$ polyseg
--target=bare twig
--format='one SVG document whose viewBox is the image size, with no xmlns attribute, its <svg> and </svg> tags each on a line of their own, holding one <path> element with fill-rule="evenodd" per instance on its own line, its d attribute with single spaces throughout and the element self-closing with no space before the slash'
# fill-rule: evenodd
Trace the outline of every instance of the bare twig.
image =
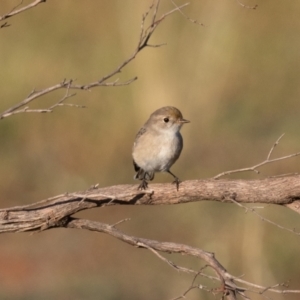
<svg viewBox="0 0 300 300">
<path fill-rule="evenodd" d="M 69 103 L 64 103 L 65 100 L 76 95 L 75 93 L 71 94 L 69 93 L 72 82 L 73 81 L 69 81 L 68 86 L 67 84 L 67 89 L 65 94 L 64 97 L 55 104 L 49 107 L 48 110 L 50 112 L 54 111 L 52 110 L 59 106 L 69 106 L 79 108 L 85 108 L 85 106 L 78 105 Z"/>
<path fill-rule="evenodd" d="M 106 82 L 112 79 L 112 77 L 121 72 L 138 54 L 142 50 L 147 47 L 158 47 L 164 44 L 156 45 L 151 45 L 148 43 L 152 35 L 158 26 L 166 17 L 188 5 L 188 3 L 181 5 L 158 17 L 157 17 L 160 0 L 152 4 L 146 13 L 142 16 L 141 28 L 138 43 L 133 53 L 117 67 L 112 71 L 97 81 L 85 84 L 74 84 L 73 80 L 64 80 L 60 83 L 39 91 L 33 90 L 27 97 L 27 98 L 0 114 L 0 120 L 18 113 L 31 112 L 47 113 L 52 111 L 55 107 L 63 105 L 62 102 L 71 96 L 69 95 L 48 109 L 30 109 L 27 105 L 34 100 L 56 90 L 63 89 L 74 90 L 72 89 L 89 90 L 96 87 L 105 87 L 126 86 L 137 80 L 137 76 L 123 82 L 119 82 L 119 78 L 110 82 Z M 4 19 L 15 14 L 25 10 L 45 1 L 46 0 L 40 0 L 34 2 L 30 5 L 18 10 L 14 10 L 10 13 L 5 15 Z M 153 15 L 149 26 L 145 28 L 145 22 L 147 17 L 153 9 Z M 63 104 L 65 106 L 83 107 L 74 104 Z"/>
<path fill-rule="evenodd" d="M 218 261 L 213 254 L 200 249 L 181 244 L 155 241 L 126 235 L 115 227 L 125 220 L 112 225 L 72 218 L 72 215 L 80 211 L 104 206 L 108 204 L 115 205 L 147 205 L 184 203 L 202 200 L 214 200 L 231 203 L 233 198 L 238 203 L 253 202 L 262 202 L 278 204 L 292 203 L 293 199 L 300 199 L 300 183 L 299 176 L 293 177 L 276 178 L 252 181 L 231 181 L 221 180 L 191 181 L 183 182 L 178 192 L 169 184 L 153 184 L 151 193 L 138 191 L 136 185 L 117 186 L 98 189 L 94 187 L 82 192 L 68 193 L 44 200 L 29 206 L 0 209 L 0 233 L 9 232 L 41 232 L 51 228 L 64 227 L 83 229 L 106 233 L 136 247 L 148 249 L 163 261 L 180 272 L 191 273 L 197 275 L 198 271 L 180 266 L 162 256 L 160 252 L 184 254 L 201 259 L 216 272 L 216 277 L 201 272 L 200 276 L 221 282 L 220 287 L 209 291 L 213 293 L 222 293 L 223 297 L 229 300 L 237 299 L 237 294 L 246 299 L 245 291 L 260 293 L 265 297 L 266 292 L 285 293 L 300 293 L 298 290 L 280 289 L 282 285 L 266 287 L 255 284 L 230 275 Z M 193 284 L 191 287 L 205 290 L 205 286 Z M 239 283 L 246 287 L 240 287 L 235 284 Z M 246 194 L 251 196 L 253 198 L 246 198 Z M 278 198 L 272 198 L 271 194 Z"/>
<path fill-rule="evenodd" d="M 300 290 L 278 289 L 283 286 L 287 287 L 286 283 L 284 284 L 278 284 L 268 287 L 261 286 L 241 279 L 230 274 L 226 270 L 218 261 L 213 254 L 210 253 L 198 248 L 191 247 L 187 245 L 169 242 L 161 242 L 128 235 L 117 229 L 114 226 L 98 222 L 74 218 L 70 218 L 64 225 L 64 227 L 71 228 L 88 230 L 100 232 L 108 234 L 124 242 L 136 247 L 149 250 L 155 254 L 160 259 L 178 271 L 181 271 L 195 274 L 191 287 L 181 296 L 174 299 L 179 299 L 184 298 L 189 291 L 196 288 L 205 290 L 214 294 L 222 292 L 224 298 L 226 297 L 231 300 L 236 299 L 236 295 L 239 295 L 245 299 L 250 299 L 243 293 L 247 291 L 260 294 L 262 295 L 268 292 L 287 294 L 300 294 Z M 159 252 L 172 253 L 176 253 L 191 256 L 205 261 L 206 265 L 198 271 L 187 269 L 177 265 L 163 257 Z M 216 272 L 216 277 L 210 276 L 214 280 L 224 282 L 224 287 L 212 289 L 208 289 L 201 284 L 195 285 L 195 281 L 198 276 L 207 276 L 202 271 L 209 266 Z M 236 285 L 235 282 L 240 282 L 247 287 L 241 287 Z"/>
<path fill-rule="evenodd" d="M 222 283 L 224 282 L 226 290 L 226 296 L 228 300 L 236 299 L 236 297 L 232 297 L 232 291 L 235 290 L 235 285 L 230 274 L 226 270 L 217 260 L 214 255 L 201 249 L 192 247 L 182 244 L 173 243 L 169 242 L 162 242 L 141 238 L 131 236 L 124 233 L 112 226 L 98 222 L 73 218 L 72 217 L 64 227 L 71 228 L 84 229 L 106 233 L 116 238 L 133 246 L 150 250 L 152 252 L 162 260 L 178 270 L 188 270 L 185 268 L 177 268 L 173 263 L 161 256 L 158 252 L 177 253 L 195 257 L 204 260 L 215 272 Z M 223 289 L 218 291 L 223 293 Z"/>
<path fill-rule="evenodd" d="M 23 4 L 23 0 L 21 0 L 20 3 L 13 7 L 8 14 L 12 13 L 14 11 L 20 6 Z"/>
<path fill-rule="evenodd" d="M 160 253 L 148 245 L 138 241 L 137 246 L 141 247 L 146 248 L 156 255 L 158 257 L 163 261 L 173 268 L 178 271 L 186 272 L 187 273 L 198 274 L 198 272 L 194 271 L 194 270 L 182 267 L 181 267 L 177 265 L 171 261 L 162 256 Z"/>
<path fill-rule="evenodd" d="M 243 7 L 243 8 L 257 10 L 255 9 L 259 6 L 257 4 L 253 6 L 249 6 L 242 3 L 238 0 L 237 1 L 237 3 Z"/>
<path fill-rule="evenodd" d="M 0 28 L 5 28 L 11 26 L 11 25 L 6 22 L 4 23 L 0 26 Z"/>
<path fill-rule="evenodd" d="M 23 4 L 23 0 L 21 0 L 21 2 L 17 5 L 14 7 L 13 7 L 11 11 L 1 16 L 0 17 L 0 21 L 7 19 L 13 16 L 23 12 L 36 6 L 42 3 L 46 2 L 46 0 L 38 0 L 34 1 L 26 6 L 23 7 L 18 9 L 18 7 L 22 5 Z M 4 26 L 2 24 L 1 28 L 9 26 L 10 25 Z"/>
<path fill-rule="evenodd" d="M 288 173 L 276 175 L 270 176 L 267 177 L 269 178 L 276 178 L 290 176 L 294 176 L 300 174 L 296 172 L 294 173 Z"/>
<path fill-rule="evenodd" d="M 270 151 L 267 157 L 267 161 L 269 161 L 272 153 L 277 145 L 279 144 L 279 142 L 284 135 L 284 132 L 277 140 L 274 144 L 270 150 Z"/>
<path fill-rule="evenodd" d="M 300 152 L 273 159 L 270 159 L 270 157 L 272 153 L 275 148 L 279 143 L 280 139 L 282 138 L 284 134 L 282 134 L 277 140 L 272 147 L 269 152 L 267 156 L 267 159 L 262 162 L 251 167 L 244 168 L 233 170 L 223 172 L 213 177 L 213 179 L 218 179 L 223 176 L 232 174 L 237 173 L 243 172 L 252 171 L 258 174 L 260 173 L 257 169 L 262 166 L 268 164 L 273 163 L 278 161 L 287 159 L 298 156 L 300 155 Z"/>
<path fill-rule="evenodd" d="M 288 286 L 286 283 L 274 284 L 276 285 L 269 286 L 267 287 L 256 284 L 249 282 L 237 277 L 234 277 L 234 281 L 245 285 L 248 287 L 238 287 L 240 288 L 250 292 L 261 294 L 263 294 L 267 291 L 280 294 L 299 294 L 300 292 L 300 290 L 297 290 L 287 289 Z M 279 289 L 276 287 L 285 287 L 286 289 Z M 254 287 L 254 291 L 253 289 Z"/>
<path fill-rule="evenodd" d="M 275 226 L 280 229 L 285 230 L 292 233 L 297 235 L 300 236 L 300 232 L 299 232 L 294 229 L 287 228 L 272 221 L 271 220 L 264 217 L 260 214 L 257 212 L 255 208 L 248 207 L 240 203 L 239 203 L 233 199 L 231 199 L 231 201 L 240 207 L 244 209 L 245 209 L 246 214 L 249 211 L 253 213 L 261 219 L 261 220 L 266 222 L 270 224 Z"/>
<path fill-rule="evenodd" d="M 204 266 L 200 271 L 196 273 L 189 288 L 181 295 L 177 297 L 172 299 L 173 300 L 186 299 L 186 295 L 192 290 L 195 289 L 199 289 L 204 290 L 208 292 L 211 292 L 211 289 L 209 289 L 206 287 L 200 284 L 196 284 L 195 286 L 195 282 L 197 278 L 200 274 L 202 269 L 206 268 L 208 266 Z"/>
<path fill-rule="evenodd" d="M 189 21 L 195 24 L 205 27 L 206 26 L 202 23 L 201 23 L 198 21 L 191 18 L 184 13 L 180 7 L 178 7 L 178 5 L 172 0 L 171 0 L 172 4 L 177 8 L 178 8 L 178 11 Z"/>
<path fill-rule="evenodd" d="M 119 221 L 112 225 L 110 226 L 115 227 L 120 224 L 131 220 L 130 218 L 126 218 L 124 219 Z"/>
<path fill-rule="evenodd" d="M 72 81 L 68 81 L 67 86 L 67 90 L 63 98 L 61 99 L 56 103 L 48 108 L 42 109 L 31 109 L 27 106 L 18 109 L 16 105 L 11 111 L 11 109 L 6 111 L 2 114 L 0 115 L 0 119 L 13 115 L 21 113 L 48 113 L 53 112 L 53 111 L 56 107 L 63 106 L 67 106 L 79 108 L 86 108 L 84 107 L 86 106 L 69 103 L 64 103 L 65 100 L 76 95 L 75 93 L 69 95 L 69 91 L 70 87 Z M 30 93 L 29 97 L 20 103 L 19 103 L 18 107 L 22 107 L 23 105 L 27 104 L 32 101 L 39 96 L 35 96 L 37 92 L 34 91 Z"/>
<path fill-rule="evenodd" d="M 42 96 L 59 89 L 64 88 L 69 88 L 72 81 L 73 80 L 63 80 L 62 82 L 51 87 L 44 89 L 40 91 L 33 90 L 24 100 L 10 108 L 0 114 L 0 119 L 13 115 L 13 112 L 18 111 L 20 108 L 25 106 L 37 98 Z M 26 109 L 23 111 L 26 112 Z"/>
<path fill-rule="evenodd" d="M 215 281 L 219 281 L 219 278 L 214 276 L 209 275 L 202 272 L 202 271 L 208 267 L 210 266 L 208 265 L 206 265 L 199 270 L 200 271 L 195 271 L 195 270 L 183 267 L 182 267 L 167 259 L 163 256 L 157 251 L 153 248 L 146 244 L 140 242 L 139 241 L 137 245 L 141 247 L 146 248 L 152 252 L 160 259 L 171 267 L 178 271 L 185 272 L 183 273 L 194 274 L 195 276 L 192 285 L 197 277 L 200 276 Z M 211 289 L 206 291 L 210 291 L 211 293 Z"/>
</svg>

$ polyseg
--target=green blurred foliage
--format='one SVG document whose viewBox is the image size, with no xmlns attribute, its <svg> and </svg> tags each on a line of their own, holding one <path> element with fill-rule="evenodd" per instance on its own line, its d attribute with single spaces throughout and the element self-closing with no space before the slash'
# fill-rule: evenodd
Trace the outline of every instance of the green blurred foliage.
<svg viewBox="0 0 300 300">
<path fill-rule="evenodd" d="M 139 79 L 130 86 L 98 88 L 88 92 L 79 91 L 69 102 L 88 106 L 84 110 L 68 107 L 57 108 L 52 114 L 20 114 L 0 121 L 0 183 L 2 207 L 31 203 L 60 193 L 85 189 L 97 182 L 101 186 L 134 183 L 131 150 L 135 134 L 153 110 L 166 105 L 177 106 L 191 123 L 183 127 L 185 147 L 179 160 L 172 169 L 182 180 L 211 177 L 223 171 L 250 166 L 265 159 L 272 145 L 282 133 L 287 133 L 274 152 L 274 157 L 299 151 L 299 117 L 300 21 L 300 3 L 296 1 L 244 1 L 245 5 L 259 5 L 256 10 L 243 8 L 237 1 L 203 1 L 192 1 L 184 10 L 187 15 L 206 25 L 198 26 L 176 13 L 166 19 L 154 34 L 151 44 L 168 43 L 164 47 L 144 49 L 115 79 L 124 81 L 137 75 Z M 77 1 L 64 1 L 52 0 L 8 20 L 12 26 L 0 30 L 0 71 L 1 93 L 0 110 L 3 111 L 25 98 L 34 88 L 41 89 L 71 78 L 82 84 L 95 81 L 114 69 L 134 51 L 139 36 L 141 16 L 150 5 L 151 1 Z M 55 230 L 34 235 L 22 234 L 1 236 L 0 271 L 0 299 L 168 299 L 179 295 L 189 287 L 193 277 L 177 273 L 149 252 L 133 248 L 110 237 L 95 233 L 66 230 Z M 110 207 L 81 213 L 79 215 L 103 222 L 114 223 L 129 216 L 132 220 L 119 226 L 126 232 L 142 237 L 189 244 L 212 252 L 233 275 L 244 275 L 244 279 L 268 286 L 291 279 L 290 288 L 300 289 L 298 259 L 299 241 L 297 236 L 265 223 L 258 218 L 234 205 L 203 202 L 184 205 L 159 207 Z M 299 159 L 295 158 L 264 167 L 259 175 L 248 173 L 231 177 L 249 179 L 299 171 Z M 259 211 L 265 216 L 289 228 L 300 228 L 299 216 L 281 207 L 265 206 Z M 57 91 L 37 100 L 31 106 L 45 109 L 63 97 L 65 91 Z M 173 255 L 167 257 L 178 263 L 197 269 L 203 266 L 203 262 Z M 0 13 L 4 14 L 20 2 L 1 0 Z M 188 299 L 215 299 L 212 295 L 194 290 Z M 159 13 L 163 13 L 173 8 L 171 1 L 162 1 Z M 155 182 L 170 182 L 170 177 L 165 174 L 158 174 Z M 272 299 L 298 299 L 298 296 L 273 295 Z M 254 294 L 251 299 L 262 299 Z"/>
</svg>

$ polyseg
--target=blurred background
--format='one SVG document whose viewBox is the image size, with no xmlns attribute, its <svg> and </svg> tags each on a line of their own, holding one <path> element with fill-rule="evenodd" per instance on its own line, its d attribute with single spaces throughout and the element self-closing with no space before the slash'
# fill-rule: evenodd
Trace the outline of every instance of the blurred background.
<svg viewBox="0 0 300 300">
<path fill-rule="evenodd" d="M 191 123 L 183 127 L 184 149 L 178 162 L 171 169 L 181 180 L 210 178 L 223 171 L 251 166 L 264 160 L 273 144 L 281 134 L 286 133 L 273 154 L 273 158 L 300 151 L 299 129 L 300 97 L 299 71 L 300 67 L 300 3 L 296 1 L 267 0 L 263 1 L 245 0 L 243 4 L 251 6 L 258 4 L 257 10 L 244 8 L 236 1 L 203 1 L 193 1 L 183 11 L 206 26 L 200 26 L 192 23 L 178 12 L 170 16 L 159 26 L 150 43 L 155 44 L 167 43 L 162 48 L 146 48 L 115 78 L 124 81 L 138 75 L 138 80 L 128 86 L 95 88 L 89 92 L 77 91 L 77 95 L 66 102 L 87 105 L 85 109 L 62 107 L 49 114 L 19 114 L 0 121 L 0 191 L 2 208 L 32 203 L 61 193 L 84 190 L 97 183 L 102 186 L 134 183 L 131 150 L 136 133 L 153 111 L 165 105 L 177 106 Z M 113 1 L 65 1 L 53 0 L 7 20 L 12 26 L 0 30 L 0 76 L 1 112 L 21 101 L 34 89 L 42 89 L 72 78 L 79 84 L 93 82 L 109 73 L 130 56 L 136 47 L 140 32 L 140 21 L 152 1 L 117 0 Z M 36 234 L 4 234 L 0 236 L 0 299 L 171 299 L 182 294 L 190 285 L 193 277 L 173 270 L 149 251 L 136 249 L 113 238 L 100 233 L 62 229 L 58 229 Z M 132 219 L 119 227 L 123 232 L 145 238 L 182 243 L 213 252 L 230 273 L 252 282 L 267 286 L 290 281 L 290 289 L 300 289 L 299 247 L 299 237 L 262 221 L 254 215 L 234 205 L 209 202 L 199 202 L 190 204 L 171 206 L 109 207 L 83 212 L 78 216 L 113 224 L 125 218 Z M 300 216 L 287 208 L 265 205 L 258 212 L 285 227 L 300 229 Z M 239 174 L 230 178 L 252 179 L 299 171 L 299 157 L 262 167 L 260 175 L 252 173 Z M 35 100 L 31 108 L 47 108 L 63 97 L 65 89 Z M 174 262 L 198 270 L 204 262 L 174 255 L 166 255 Z M 188 299 L 216 299 L 210 293 L 193 290 L 188 295 Z M 0 15 L 10 10 L 21 1 L 1 0 Z M 172 1 L 162 0 L 159 15 L 174 8 Z M 168 174 L 158 174 L 154 182 L 171 182 Z M 298 295 L 275 295 L 271 299 L 299 299 Z M 262 299 L 258 295 L 250 294 L 251 299 Z M 201 279 L 201 283 L 211 287 L 211 283 Z"/>
</svg>

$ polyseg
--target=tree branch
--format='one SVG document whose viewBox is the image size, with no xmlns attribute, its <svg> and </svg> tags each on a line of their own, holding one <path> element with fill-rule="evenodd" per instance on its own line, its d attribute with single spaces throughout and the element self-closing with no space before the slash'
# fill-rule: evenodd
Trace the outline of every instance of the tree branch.
<svg viewBox="0 0 300 300">
<path fill-rule="evenodd" d="M 287 159 L 298 156 L 300 155 L 300 152 L 295 153 L 281 157 L 273 159 L 270 159 L 271 155 L 273 152 L 275 148 L 279 143 L 279 142 L 284 135 L 283 133 L 277 140 L 271 148 L 267 156 L 266 160 L 251 167 L 244 168 L 233 170 L 223 172 L 213 177 L 213 179 L 218 179 L 226 175 L 243 172 L 252 171 L 258 174 L 261 172 L 257 170 L 259 169 L 258 168 L 264 165 Z M 281 176 L 283 175 L 278 175 Z"/>
<path fill-rule="evenodd" d="M 172 262 L 168 260 L 157 252 L 174 253 L 195 257 L 204 261 L 206 264 L 200 271 L 192 270 L 188 270 L 191 273 L 196 274 L 191 286 L 185 294 L 193 288 L 197 288 L 205 290 L 214 294 L 218 294 L 220 293 L 229 300 L 237 299 L 237 295 L 239 295 L 245 299 L 250 299 L 244 295 L 246 290 L 254 293 L 263 294 L 267 292 L 281 293 L 285 294 L 290 293 L 300 293 L 300 290 L 289 290 L 287 284 L 278 284 L 268 287 L 261 286 L 241 279 L 230 274 L 227 271 L 216 258 L 214 254 L 195 247 L 191 247 L 187 245 L 169 242 L 161 242 L 154 240 L 146 239 L 128 235 L 115 228 L 115 225 L 110 225 L 98 222 L 75 218 L 69 218 L 64 227 L 69 228 L 82 229 L 104 233 L 108 234 L 132 246 L 144 249 L 148 249 L 161 259 L 161 260 L 177 270 L 186 272 L 187 269 L 177 266 Z M 213 279 L 222 283 L 219 287 L 212 289 L 208 289 L 200 285 L 195 286 L 194 283 L 197 276 L 199 275 Z M 211 267 L 216 272 L 216 277 L 206 275 L 203 271 L 207 266 Z M 239 282 L 246 286 L 244 287 L 237 286 L 235 282 Z M 286 289 L 280 289 L 280 287 L 284 287 Z M 175 298 L 180 300 L 181 297 Z"/>
<path fill-rule="evenodd" d="M 23 4 L 23 0 L 20 0 L 22 1 L 9 12 L 1 16 L 0 17 L 0 21 L 2 21 L 16 15 L 34 7 L 42 3 L 46 2 L 46 0 L 38 0 L 34 1 L 28 5 L 18 9 L 19 6 Z M 6 23 L 5 22 L 6 26 L 0 26 L 2 27 L 0 28 L 9 26 L 10 25 Z"/>
<path fill-rule="evenodd" d="M 244 8 L 248 9 L 257 10 L 255 9 L 259 6 L 257 4 L 253 6 L 249 6 L 242 3 L 238 0 L 237 1 L 237 3 Z"/>
<path fill-rule="evenodd" d="M 188 5 L 187 3 L 177 7 L 162 15 L 158 19 L 157 14 L 160 1 L 158 0 L 156 4 L 152 4 L 147 12 L 143 15 L 142 20 L 139 38 L 135 51 L 115 69 L 97 81 L 85 84 L 75 84 L 72 79 L 68 80 L 64 79 L 62 82 L 39 91 L 33 90 L 24 100 L 1 113 L 0 114 L 0 120 L 18 113 L 29 112 L 47 113 L 53 111 L 50 109 L 37 109 L 31 110 L 26 106 L 31 102 L 47 94 L 57 90 L 66 88 L 70 90 L 76 89 L 83 90 L 89 90 L 96 87 L 100 87 L 123 86 L 128 85 L 137 80 L 137 76 L 123 82 L 119 82 L 119 78 L 110 82 L 106 82 L 116 75 L 121 72 L 131 61 L 135 59 L 139 52 L 140 52 L 145 48 L 154 46 L 148 44 L 149 40 L 159 24 L 168 16 Z M 151 10 L 153 10 L 153 16 L 149 26 L 145 28 L 145 22 Z M 45 1 L 45 0 L 32 2 L 31 7 Z M 13 10 L 14 14 L 20 12 L 20 10 Z M 157 47 L 161 45 L 153 45 Z"/>
<path fill-rule="evenodd" d="M 219 281 L 222 285 L 213 289 L 208 289 L 201 285 L 192 285 L 183 295 L 195 288 L 205 290 L 214 294 L 221 294 L 229 300 L 236 300 L 238 294 L 246 300 L 245 291 L 261 294 L 268 292 L 281 293 L 300 293 L 300 290 L 288 290 L 286 284 L 278 284 L 268 287 L 261 286 L 241 279 L 230 274 L 226 270 L 213 254 L 201 249 L 182 244 L 156 241 L 128 235 L 115 228 L 126 219 L 112 225 L 71 217 L 75 212 L 96 207 L 110 205 L 143 205 L 186 203 L 192 201 L 203 200 L 232 201 L 233 194 L 226 192 L 233 187 L 240 189 L 246 195 L 251 195 L 253 191 L 248 189 L 246 181 L 221 181 L 207 180 L 205 181 L 190 181 L 182 183 L 178 192 L 169 184 L 153 185 L 153 191 L 138 191 L 135 186 L 117 186 L 99 189 L 95 187 L 83 192 L 60 195 L 26 206 L 21 206 L 0 210 L 0 233 L 32 231 L 37 232 L 60 227 L 82 229 L 105 233 L 138 248 L 148 249 L 164 262 L 177 270 L 203 276 L 210 279 Z M 294 177 L 276 178 L 253 181 L 255 187 L 259 187 L 265 190 L 266 196 L 279 184 L 278 190 L 297 182 L 299 184 L 287 194 L 288 187 L 280 196 L 282 201 L 275 201 L 276 204 L 283 204 L 300 195 L 299 175 Z M 162 256 L 159 252 L 182 254 L 202 259 L 206 265 L 198 271 L 179 266 Z M 215 271 L 216 276 L 212 276 L 203 272 L 207 265 Z M 240 197 L 242 202 L 256 202 L 260 199 Z M 224 189 L 223 196 L 219 197 L 222 188 Z M 241 284 L 244 286 L 237 286 L 236 282 Z M 265 188 L 271 185 L 270 190 Z"/>
<path fill-rule="evenodd" d="M 246 213 L 249 211 L 261 219 L 261 220 L 266 222 L 274 226 L 279 228 L 280 229 L 288 231 L 297 235 L 300 236 L 300 232 L 295 230 L 295 228 L 292 229 L 284 227 L 285 226 L 280 225 L 275 222 L 274 222 L 269 219 L 264 217 L 260 214 L 259 214 L 255 208 L 249 207 L 246 206 L 242 204 L 237 202 L 233 199 L 231 199 L 231 201 L 239 206 L 239 207 L 244 208 Z"/>
<path fill-rule="evenodd" d="M 229 300 L 236 300 L 236 294 L 243 293 L 243 291 L 237 288 L 234 282 L 234 277 L 228 273 L 226 269 L 220 264 L 213 254 L 200 249 L 181 244 L 167 242 L 163 242 L 131 236 L 124 233 L 112 226 L 98 222 L 80 219 L 71 218 L 64 227 L 70 228 L 83 229 L 105 233 L 110 235 L 124 242 L 136 247 L 147 249 L 155 253 L 161 259 L 169 264 L 170 262 L 161 256 L 158 252 L 173 253 L 177 253 L 182 255 L 186 255 L 202 259 L 214 270 L 217 276 L 216 278 L 221 282 L 221 286 L 211 291 L 215 293 L 220 293 Z"/>
<path fill-rule="evenodd" d="M 182 182 L 178 191 L 170 184 L 150 184 L 150 190 L 142 191 L 137 191 L 137 185 L 121 185 L 102 188 L 94 188 L 84 191 L 64 194 L 53 197 L 33 204 L 2 209 L 0 211 L 0 233 L 44 230 L 52 227 L 56 227 L 59 222 L 72 215 L 80 211 L 97 207 L 102 207 L 110 205 L 161 205 L 185 203 L 200 201 L 215 201 L 231 203 L 234 201 L 238 203 L 264 203 L 282 205 L 290 207 L 293 203 L 296 208 L 294 210 L 300 213 L 300 175 L 288 177 L 278 178 L 269 178 L 261 180 L 254 180 L 250 181 L 242 180 L 194 180 Z"/>
<path fill-rule="evenodd" d="M 184 13 L 180 7 L 178 7 L 178 5 L 172 0 L 171 0 L 172 4 L 177 8 L 178 8 L 178 11 L 189 21 L 194 24 L 202 26 L 206 27 L 205 26 L 205 25 L 196 20 L 191 18 Z"/>
<path fill-rule="evenodd" d="M 8 208 L 0 210 L 0 233 L 33 231 L 31 232 L 39 232 L 53 228 L 65 227 L 102 232 L 110 235 L 133 246 L 149 250 L 165 263 L 179 271 L 195 274 L 220 282 L 219 286 L 213 289 L 208 289 L 201 285 L 192 285 L 183 295 L 195 288 L 201 289 L 214 294 L 222 294 L 222 299 L 235 300 L 238 295 L 246 299 L 245 292 L 251 292 L 263 295 L 268 292 L 283 293 L 300 293 L 300 290 L 288 290 L 284 284 L 278 284 L 268 287 L 245 281 L 228 273 L 222 265 L 213 254 L 200 249 L 181 244 L 155 241 L 128 235 L 119 230 L 115 227 L 126 220 L 122 220 L 113 225 L 73 218 L 72 215 L 80 211 L 97 207 L 104 207 L 110 205 L 153 205 L 185 203 L 206 200 L 233 203 L 271 203 L 279 205 L 290 205 L 300 200 L 300 176 L 292 176 L 290 177 L 271 178 L 250 181 L 240 180 L 197 180 L 182 182 L 178 191 L 170 184 L 151 184 L 151 189 L 144 191 L 137 190 L 137 185 L 123 185 L 101 188 L 96 185 L 85 191 L 63 194 L 33 204 Z M 212 276 L 203 272 L 179 266 L 162 256 L 159 252 L 183 254 L 201 259 L 216 272 L 216 276 Z M 237 283 L 243 285 L 238 287 Z"/>
</svg>

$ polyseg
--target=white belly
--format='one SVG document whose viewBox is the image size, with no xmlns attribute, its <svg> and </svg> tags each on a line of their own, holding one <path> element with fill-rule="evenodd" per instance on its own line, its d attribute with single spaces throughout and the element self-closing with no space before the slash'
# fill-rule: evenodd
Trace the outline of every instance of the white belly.
<svg viewBox="0 0 300 300">
<path fill-rule="evenodd" d="M 138 166 L 142 168 L 143 170 L 151 172 L 160 172 L 167 171 L 175 162 L 178 158 L 181 152 L 182 148 L 182 138 L 179 132 L 175 134 L 166 134 L 158 136 L 154 136 L 156 137 L 150 141 L 141 137 L 140 141 L 135 145 L 135 150 L 133 153 L 133 157 Z"/>
</svg>

